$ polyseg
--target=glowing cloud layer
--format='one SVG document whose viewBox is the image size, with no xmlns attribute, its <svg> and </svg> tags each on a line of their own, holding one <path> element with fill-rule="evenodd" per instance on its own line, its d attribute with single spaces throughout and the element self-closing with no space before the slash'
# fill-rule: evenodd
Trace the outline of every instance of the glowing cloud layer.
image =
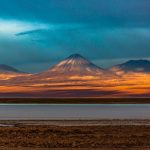
<svg viewBox="0 0 150 150">
<path fill-rule="evenodd" d="M 49 27 L 45 24 L 38 23 L 24 22 L 26 21 L 13 20 L 8 20 L 0 19 L 0 33 L 7 34 L 15 34 L 21 32 L 32 30 L 42 29 L 46 29 Z"/>
</svg>

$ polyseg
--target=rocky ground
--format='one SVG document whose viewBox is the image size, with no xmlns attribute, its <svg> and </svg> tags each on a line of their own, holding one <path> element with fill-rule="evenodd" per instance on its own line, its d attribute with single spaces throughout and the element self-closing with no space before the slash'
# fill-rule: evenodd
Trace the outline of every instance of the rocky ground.
<svg viewBox="0 0 150 150">
<path fill-rule="evenodd" d="M 61 148 L 61 150 L 75 150 L 77 149 L 94 150 L 150 150 L 150 129 L 149 120 L 140 120 L 142 121 L 134 120 L 136 121 L 130 120 L 104 120 L 102 121 L 46 121 L 42 122 L 38 121 L 1 121 L 0 134 L 0 149 L 5 150 L 9 149 L 10 150 L 45 150 L 52 149 L 57 150 Z"/>
</svg>

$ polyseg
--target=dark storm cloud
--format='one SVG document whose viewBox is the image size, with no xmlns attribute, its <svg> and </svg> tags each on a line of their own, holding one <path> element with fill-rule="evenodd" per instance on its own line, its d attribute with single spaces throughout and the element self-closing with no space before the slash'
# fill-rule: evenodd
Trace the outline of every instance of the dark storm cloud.
<svg viewBox="0 0 150 150">
<path fill-rule="evenodd" d="M 98 63 L 103 61 L 103 66 L 105 66 L 116 60 L 121 60 L 135 58 L 146 58 L 150 57 L 150 1 L 148 0 L 74 0 L 4 0 L 0 0 L 0 63 L 5 63 L 11 65 L 15 65 L 26 69 L 26 71 L 40 71 L 62 59 L 74 53 L 79 53 Z"/>
<path fill-rule="evenodd" d="M 7 17 L 10 18 L 15 18 L 23 20 L 26 19 L 26 20 L 30 19 L 32 21 L 36 20 L 40 20 L 53 23 L 54 22 L 60 23 L 73 22 L 86 22 L 95 23 L 95 22 L 106 25 L 106 24 L 109 25 L 109 23 L 119 25 L 135 25 L 136 23 L 140 25 L 149 25 L 150 13 L 150 1 L 148 0 L 93 0 L 43 0 L 45 1 L 39 0 L 34 0 L 30 1 L 24 0 L 1 0 L 0 3 L 0 12 L 1 16 Z"/>
</svg>

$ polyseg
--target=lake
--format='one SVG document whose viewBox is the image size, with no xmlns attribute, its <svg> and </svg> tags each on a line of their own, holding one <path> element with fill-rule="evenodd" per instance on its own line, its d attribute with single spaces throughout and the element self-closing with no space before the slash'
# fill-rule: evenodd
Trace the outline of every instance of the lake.
<svg viewBox="0 0 150 150">
<path fill-rule="evenodd" d="M 113 119 L 150 119 L 150 104 L 91 104 L 66 104 L 17 104 L 0 104 L 0 120 L 88 120 Z"/>
</svg>

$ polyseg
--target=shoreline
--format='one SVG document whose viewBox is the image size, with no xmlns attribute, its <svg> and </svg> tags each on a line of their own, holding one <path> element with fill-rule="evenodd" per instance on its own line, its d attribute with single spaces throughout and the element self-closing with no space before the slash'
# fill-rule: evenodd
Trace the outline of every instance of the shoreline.
<svg viewBox="0 0 150 150">
<path fill-rule="evenodd" d="M 0 120 L 0 127 L 7 127 L 24 126 L 51 126 L 66 127 L 79 126 L 77 127 L 88 126 L 150 126 L 150 119 L 108 119 L 104 120 Z"/>
<path fill-rule="evenodd" d="M 150 98 L 0 98 L 0 104 L 150 104 Z"/>
</svg>

